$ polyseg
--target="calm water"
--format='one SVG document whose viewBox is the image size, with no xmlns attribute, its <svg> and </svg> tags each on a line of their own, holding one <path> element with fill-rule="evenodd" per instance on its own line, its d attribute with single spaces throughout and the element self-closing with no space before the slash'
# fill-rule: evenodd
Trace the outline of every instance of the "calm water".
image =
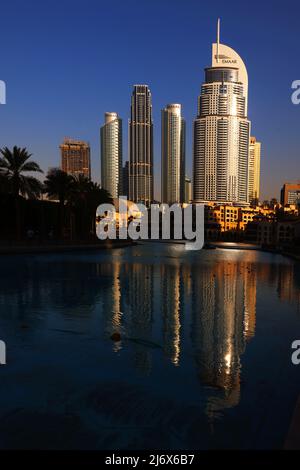
<svg viewBox="0 0 300 470">
<path fill-rule="evenodd" d="M 300 368 L 291 364 L 291 342 L 300 338 L 300 265 L 282 256 L 251 251 L 225 250 L 203 250 L 199 252 L 185 252 L 182 246 L 164 246 L 153 244 L 100 253 L 0 257 L 0 338 L 7 343 L 7 366 L 0 366 L 0 448 L 122 449 L 269 448 L 282 447 L 300 389 Z M 121 334 L 121 342 L 113 342 L 110 338 L 115 331 Z"/>
</svg>

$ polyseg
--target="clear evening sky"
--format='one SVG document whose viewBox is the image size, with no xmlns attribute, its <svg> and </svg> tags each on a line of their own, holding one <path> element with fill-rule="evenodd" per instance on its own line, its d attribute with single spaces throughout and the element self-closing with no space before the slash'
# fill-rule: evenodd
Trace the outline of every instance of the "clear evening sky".
<svg viewBox="0 0 300 470">
<path fill-rule="evenodd" d="M 116 111 L 123 118 L 124 160 L 128 157 L 127 132 L 132 84 L 145 83 L 150 86 L 153 100 L 156 195 L 160 194 L 160 111 L 168 103 L 181 103 L 187 123 L 187 174 L 191 177 L 192 157 L 192 124 L 197 108 L 197 99 L 204 76 L 203 68 L 211 64 L 211 44 L 216 39 L 216 19 L 221 16 L 221 42 L 234 48 L 245 61 L 249 76 L 249 117 L 252 122 L 252 135 L 262 142 L 261 185 L 261 198 L 278 197 L 282 182 L 299 180 L 300 107 L 291 103 L 291 82 L 300 78 L 300 5 L 298 1 L 266 2 L 262 0 L 247 1 L 153 0 L 80 0 L 40 1 L 2 0 L 0 8 L 0 79 L 7 83 L 7 104 L 0 107 L 0 147 L 17 145 L 27 147 L 44 170 L 60 164 L 59 145 L 65 136 L 89 141 L 91 145 L 93 179 L 100 181 L 99 130 L 106 111 Z"/>
</svg>

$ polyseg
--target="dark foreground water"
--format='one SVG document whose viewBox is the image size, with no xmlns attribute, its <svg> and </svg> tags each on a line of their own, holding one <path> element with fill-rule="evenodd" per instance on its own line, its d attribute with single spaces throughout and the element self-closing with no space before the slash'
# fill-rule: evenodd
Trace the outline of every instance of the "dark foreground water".
<svg viewBox="0 0 300 470">
<path fill-rule="evenodd" d="M 291 364 L 291 342 L 300 338 L 300 265 L 278 255 L 251 251 L 207 250 L 187 253 L 182 246 L 164 246 L 153 244 L 100 253 L 0 257 L 0 338 L 7 343 L 7 366 L 0 366 L 0 448 L 110 449 L 138 449 L 277 448 L 283 446 L 296 401 L 300 393 L 300 368 Z M 116 332 L 121 334 L 121 342 L 113 342 L 110 337 Z"/>
</svg>

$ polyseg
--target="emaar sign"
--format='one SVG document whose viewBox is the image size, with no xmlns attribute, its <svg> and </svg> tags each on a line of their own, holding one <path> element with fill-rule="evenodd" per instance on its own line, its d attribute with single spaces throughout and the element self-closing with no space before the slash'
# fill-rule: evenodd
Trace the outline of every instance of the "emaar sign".
<svg viewBox="0 0 300 470">
<path fill-rule="evenodd" d="M 4 105 L 5 103 L 6 105 L 6 85 L 4 81 L 0 80 L 0 104 Z"/>
</svg>

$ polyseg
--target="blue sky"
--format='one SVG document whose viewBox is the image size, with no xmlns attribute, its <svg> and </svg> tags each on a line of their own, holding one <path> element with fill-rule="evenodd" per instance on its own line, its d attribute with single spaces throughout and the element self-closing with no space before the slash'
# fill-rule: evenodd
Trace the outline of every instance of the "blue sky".
<svg viewBox="0 0 300 470">
<path fill-rule="evenodd" d="M 0 8 L 0 78 L 7 84 L 7 104 L 0 107 L 0 147 L 16 145 L 28 147 L 44 170 L 60 164 L 58 145 L 65 136 L 87 140 L 91 143 L 93 180 L 100 180 L 99 129 L 103 122 L 105 111 L 117 111 L 123 119 L 124 141 L 124 161 L 127 157 L 127 132 L 132 84 L 147 83 L 151 88 L 153 99 L 155 154 L 155 172 L 157 196 L 159 192 L 160 162 L 160 110 L 169 102 L 181 102 L 187 123 L 187 174 L 191 175 L 192 151 L 192 124 L 197 108 L 197 99 L 204 74 L 203 69 L 211 63 L 211 43 L 216 40 L 216 18 L 221 16 L 221 41 L 237 50 L 246 63 L 249 76 L 249 117 L 252 122 L 252 132 L 262 143 L 262 169 L 261 192 L 263 198 L 279 197 L 279 189 L 284 181 L 299 179 L 300 107 L 291 103 L 291 82 L 300 78 L 300 3 L 295 1 L 275 2 L 251 1 L 220 1 L 206 2 L 198 0 L 84 0 L 36 1 L 4 0 Z"/>
</svg>

